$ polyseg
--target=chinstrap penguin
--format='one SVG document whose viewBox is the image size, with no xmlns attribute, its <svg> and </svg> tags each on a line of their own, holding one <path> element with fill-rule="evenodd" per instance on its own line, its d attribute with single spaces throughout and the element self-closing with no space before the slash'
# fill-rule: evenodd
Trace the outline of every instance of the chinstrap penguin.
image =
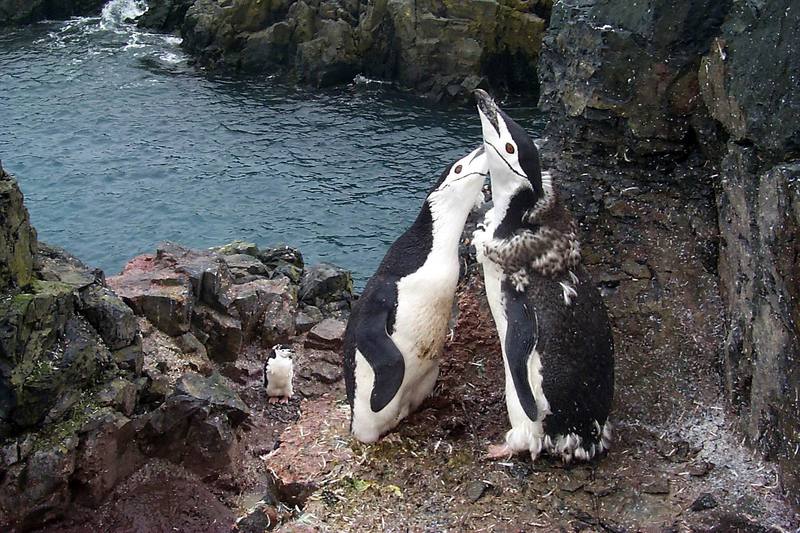
<svg viewBox="0 0 800 533">
<path fill-rule="evenodd" d="M 527 451 L 535 460 L 543 450 L 565 461 L 588 460 L 609 447 L 611 434 L 608 418 L 612 403 L 614 384 L 613 338 L 605 306 L 589 274 L 582 265 L 576 224 L 560 200 L 548 172 L 541 173 L 538 150 L 524 129 L 506 115 L 484 91 L 477 90 L 476 95 L 490 174 L 493 206 L 474 236 L 477 257 L 483 268 L 487 295 L 501 342 L 506 378 L 506 401 L 511 428 L 506 435 L 504 444 L 489 447 L 489 457 L 499 457 Z"/>
<path fill-rule="evenodd" d="M 486 158 L 482 146 L 449 166 L 429 192 L 415 221 L 392 245 L 354 306 L 345 334 L 344 361 L 347 396 L 351 409 L 351 432 L 360 442 L 375 442 L 416 409 L 433 390 L 439 372 L 439 360 L 446 338 L 459 272 L 458 247 L 467 216 L 475 204 L 487 174 Z"/>
<path fill-rule="evenodd" d="M 264 367 L 264 384 L 270 404 L 279 401 L 286 404 L 293 395 L 293 351 L 289 347 L 282 345 L 276 345 L 271 350 Z"/>
</svg>

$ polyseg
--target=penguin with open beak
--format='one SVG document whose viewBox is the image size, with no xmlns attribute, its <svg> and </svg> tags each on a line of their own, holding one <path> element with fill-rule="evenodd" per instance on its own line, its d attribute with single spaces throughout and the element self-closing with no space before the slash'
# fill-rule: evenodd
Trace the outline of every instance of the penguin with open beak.
<svg viewBox="0 0 800 533">
<path fill-rule="evenodd" d="M 605 305 L 589 274 L 582 265 L 577 225 L 562 203 L 549 173 L 542 171 L 537 147 L 525 130 L 505 113 L 485 91 L 477 90 L 476 96 L 490 175 L 493 205 L 473 238 L 478 259 L 483 268 L 487 296 L 500 339 L 505 370 L 506 403 L 511 427 L 502 444 L 490 446 L 489 457 L 496 458 L 526 452 L 535 460 L 543 450 L 565 461 L 590 459 L 607 449 L 610 443 L 609 413 L 612 405 L 614 386 L 613 338 Z"/>
</svg>

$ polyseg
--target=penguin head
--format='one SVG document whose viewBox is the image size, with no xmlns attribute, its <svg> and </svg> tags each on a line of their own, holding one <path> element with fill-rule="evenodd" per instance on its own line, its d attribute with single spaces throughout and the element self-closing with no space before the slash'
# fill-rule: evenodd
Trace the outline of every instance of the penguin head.
<svg viewBox="0 0 800 533">
<path fill-rule="evenodd" d="M 427 200 L 433 212 L 443 213 L 447 212 L 468 214 L 480 196 L 482 199 L 482 187 L 488 172 L 488 164 L 484 147 L 481 146 L 447 167 L 428 194 Z"/>
<path fill-rule="evenodd" d="M 475 93 L 482 129 L 483 138 L 492 178 L 492 191 L 494 196 L 506 194 L 511 195 L 520 188 L 531 188 L 538 199 L 544 195 L 538 148 L 526 131 L 503 111 L 485 91 L 477 89 Z"/>
</svg>

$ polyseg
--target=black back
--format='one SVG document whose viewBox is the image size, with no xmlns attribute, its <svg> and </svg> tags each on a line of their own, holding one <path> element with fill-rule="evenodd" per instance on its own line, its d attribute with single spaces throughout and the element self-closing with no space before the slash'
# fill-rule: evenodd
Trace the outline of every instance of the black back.
<svg viewBox="0 0 800 533">
<path fill-rule="evenodd" d="M 368 282 L 360 298 L 356 301 L 345 332 L 344 349 L 345 382 L 348 401 L 352 409 L 355 393 L 355 352 L 359 347 L 376 374 L 376 383 L 372 398 L 374 412 L 388 403 L 402 383 L 402 372 L 398 365 L 403 364 L 402 353 L 398 363 L 397 356 L 399 352 L 391 340 L 382 336 L 383 328 L 388 335 L 393 334 L 397 300 L 397 281 L 415 272 L 425 263 L 433 245 L 433 219 L 427 199 L 413 224 L 391 246 L 375 273 Z M 379 372 L 393 377 L 380 384 Z M 435 187 L 444 179 L 449 171 L 449 166 Z M 369 349 L 370 355 L 364 352 Z"/>
<path fill-rule="evenodd" d="M 613 401 L 614 380 L 613 337 L 604 302 L 585 269 L 578 267 L 575 271 L 581 281 L 575 288 L 577 292 L 570 305 L 565 305 L 562 288 L 556 280 L 533 276 L 525 294 L 536 316 L 536 348 L 542 362 L 543 390 L 553 412 L 543 420 L 546 434 L 553 436 L 574 433 L 582 437 L 585 445 L 598 442 L 601 436 L 594 425 L 595 419 L 602 427 L 607 418 Z M 504 285 L 504 292 L 510 289 Z"/>
</svg>

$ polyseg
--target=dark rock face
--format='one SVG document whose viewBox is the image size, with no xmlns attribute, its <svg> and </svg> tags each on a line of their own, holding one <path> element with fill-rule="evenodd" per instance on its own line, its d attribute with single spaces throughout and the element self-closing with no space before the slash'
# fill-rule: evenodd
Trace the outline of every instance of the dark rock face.
<svg viewBox="0 0 800 533">
<path fill-rule="evenodd" d="M 790 494 L 796 494 L 800 477 L 800 459 L 794 455 L 796 443 L 800 443 L 800 405 L 797 393 L 800 387 L 800 275 L 800 163 L 778 165 L 766 170 L 760 170 L 755 148 L 732 144 L 722 164 L 721 189 L 718 196 L 721 244 L 719 267 L 722 293 L 727 303 L 728 327 L 724 350 L 727 387 L 746 431 L 757 447 L 784 466 L 784 481 Z"/>
<path fill-rule="evenodd" d="M 800 56 L 798 52 L 800 25 L 800 14 L 793 0 L 780 0 L 763 7 L 744 1 L 734 1 L 732 10 L 718 36 L 713 42 L 699 69 L 702 96 L 713 118 L 722 124 L 732 140 L 752 142 L 761 151 L 780 160 L 800 157 L 800 86 L 796 74 L 800 69 Z"/>
<path fill-rule="evenodd" d="M 0 0 L 0 25 L 27 24 L 46 19 L 66 19 L 73 16 L 86 16 L 99 14 L 106 0 L 61 0 L 57 1 L 47 0 Z"/>
<path fill-rule="evenodd" d="M 797 184 L 800 130 L 800 85 L 795 74 L 800 68 L 800 14 L 791 0 L 762 5 L 740 0 L 709 2 L 702 0 L 671 2 L 652 0 L 634 3 L 567 0 L 555 6 L 541 60 L 542 105 L 555 113 L 553 129 L 573 149 L 598 149 L 626 160 L 659 154 L 659 158 L 644 159 L 644 174 L 676 164 L 676 158 L 665 158 L 663 154 L 689 154 L 695 167 L 705 166 L 707 177 L 696 183 L 680 182 L 685 173 L 675 172 L 676 186 L 690 190 L 698 185 L 716 199 L 718 234 L 719 247 L 698 258 L 706 268 L 718 269 L 720 291 L 725 307 L 725 337 L 721 344 L 725 386 L 740 427 L 753 445 L 780 464 L 783 487 L 797 506 L 800 480 L 800 417 L 798 408 L 800 331 L 798 327 L 799 239 Z M 628 200 L 607 202 L 607 210 L 623 218 L 635 215 Z M 621 266 L 626 273 L 647 279 L 652 265 L 635 262 Z"/>
<path fill-rule="evenodd" d="M 140 25 L 164 31 L 180 28 L 185 47 L 206 65 L 252 72 L 290 73 L 306 83 L 321 86 L 349 83 L 357 73 L 390 80 L 436 99 L 468 98 L 472 90 L 489 80 L 496 86 L 533 94 L 537 91 L 536 67 L 541 41 L 552 2 L 545 0 L 526 2 L 488 2 L 484 0 L 452 2 L 397 0 L 372 2 L 353 0 L 274 1 L 240 0 L 225 3 L 218 0 L 157 0 L 150 3 L 150 10 L 138 20 Z"/>
<path fill-rule="evenodd" d="M 699 96 L 698 73 L 700 58 L 708 49 L 730 7 L 730 1 L 692 0 L 677 2 L 662 0 L 647 0 L 633 4 L 625 1 L 596 1 L 568 0 L 555 6 L 544 42 L 540 68 L 541 106 L 569 119 L 557 122 L 577 142 L 589 141 L 612 152 L 650 155 L 666 152 L 682 152 L 688 150 L 693 115 L 702 121 L 707 113 Z"/>
<path fill-rule="evenodd" d="M 333 265 L 323 263 L 308 269 L 302 280 L 298 296 L 300 300 L 308 304 L 320 307 L 333 302 L 345 302 L 349 303 L 352 298 L 352 278 L 349 272 Z"/>
<path fill-rule="evenodd" d="M 0 220 L 3 224 L 0 228 L 0 290 L 4 291 L 10 287 L 21 287 L 29 284 L 32 279 L 34 257 L 36 253 L 36 233 L 30 225 L 28 213 L 23 204 L 23 197 L 15 181 L 0 168 Z"/>
</svg>

